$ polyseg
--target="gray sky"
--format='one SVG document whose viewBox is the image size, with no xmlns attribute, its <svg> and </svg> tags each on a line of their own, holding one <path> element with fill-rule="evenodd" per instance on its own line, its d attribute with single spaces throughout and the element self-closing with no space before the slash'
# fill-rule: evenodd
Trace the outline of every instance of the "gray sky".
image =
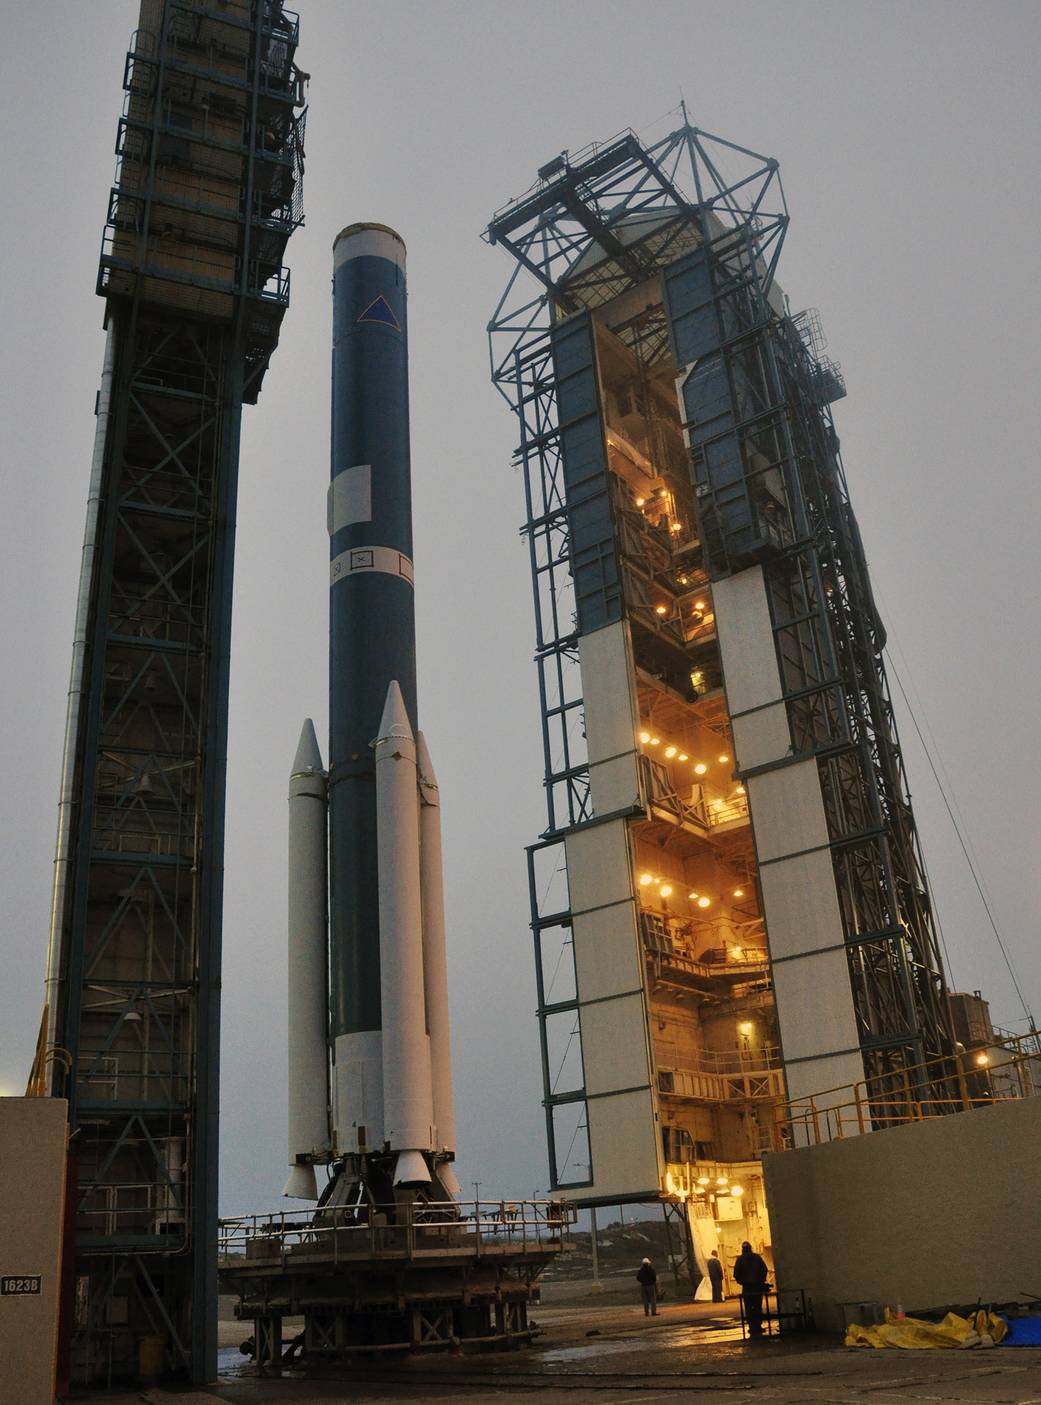
<svg viewBox="0 0 1041 1405">
<path fill-rule="evenodd" d="M 546 1184 L 523 846 L 545 825 L 527 561 L 511 414 L 488 382 L 484 329 L 509 270 L 505 255 L 478 240 L 493 210 L 525 189 L 548 158 L 631 126 L 651 140 L 667 131 L 682 92 L 698 125 L 779 159 L 793 219 L 778 276 L 794 307 L 817 306 L 850 392 L 836 408 L 850 486 L 898 666 L 935 740 L 1028 999 L 1040 1010 L 1037 527 L 1038 128 L 1041 123 L 1041 7 L 1034 3 L 705 3 L 701 0 L 439 3 L 302 0 L 300 65 L 311 72 L 304 227 L 289 243 L 293 303 L 258 407 L 244 411 L 231 699 L 224 958 L 222 1211 L 274 1208 L 284 1179 L 286 775 L 304 715 L 325 732 L 331 239 L 348 222 L 373 219 L 394 225 L 408 242 L 420 709 L 442 785 L 461 1180 L 481 1179 L 482 1194 L 529 1195 Z M 3 951 L 0 1091 L 22 1091 L 39 1019 L 71 634 L 102 341 L 102 303 L 92 294 L 120 107 L 123 57 L 137 14 L 132 0 L 4 5 L 5 281 L 0 656 Z M 1001 1024 L 1021 1016 L 919 744 L 902 718 L 912 790 L 957 989 L 983 987 Z"/>
</svg>

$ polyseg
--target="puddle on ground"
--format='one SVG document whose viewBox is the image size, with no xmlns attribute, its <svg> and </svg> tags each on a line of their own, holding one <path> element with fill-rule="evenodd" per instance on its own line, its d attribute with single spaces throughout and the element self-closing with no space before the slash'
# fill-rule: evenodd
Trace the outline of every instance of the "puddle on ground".
<svg viewBox="0 0 1041 1405">
<path fill-rule="evenodd" d="M 535 1350 L 538 1362 L 555 1365 L 587 1362 L 603 1356 L 640 1351 L 657 1352 L 683 1348 L 692 1348 L 705 1341 L 742 1343 L 741 1327 L 734 1327 L 732 1320 L 720 1319 L 718 1327 L 711 1321 L 692 1326 L 685 1325 L 672 1328 L 621 1330 L 588 1341 L 577 1346 L 559 1347 L 536 1345 Z"/>
<path fill-rule="evenodd" d="M 243 1355 L 235 1345 L 218 1348 L 218 1373 L 223 1376 L 236 1373 L 244 1367 L 252 1366 L 252 1358 Z"/>
<path fill-rule="evenodd" d="M 578 1346 L 559 1348 L 537 1349 L 537 1358 L 540 1363 L 557 1364 L 565 1364 L 569 1362 L 583 1362 L 593 1358 L 633 1351 L 633 1338 L 628 1337 L 621 1339 L 615 1338 L 607 1339 L 597 1338 Z"/>
</svg>

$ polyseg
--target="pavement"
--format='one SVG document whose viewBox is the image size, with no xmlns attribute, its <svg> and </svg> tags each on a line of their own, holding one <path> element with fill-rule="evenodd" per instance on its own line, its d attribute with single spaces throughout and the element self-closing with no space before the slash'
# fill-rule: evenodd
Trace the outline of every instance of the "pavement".
<svg viewBox="0 0 1041 1405">
<path fill-rule="evenodd" d="M 1041 1405 L 1041 1349 L 1021 1348 L 963 1351 L 904 1351 L 843 1348 L 838 1337 L 822 1334 L 752 1343 L 742 1341 L 732 1304 L 665 1304 L 657 1317 L 645 1318 L 639 1305 L 613 1303 L 570 1305 L 548 1304 L 534 1312 L 543 1333 L 533 1347 L 509 1353 L 413 1357 L 402 1360 L 262 1374 L 229 1345 L 220 1350 L 220 1380 L 203 1391 L 142 1390 L 123 1396 L 75 1397 L 84 1405 L 235 1405 L 380 1405 L 384 1402 L 457 1402 L 461 1405 L 648 1405 L 732 1405 L 742 1397 L 754 1405 L 907 1405 L 907 1401 L 941 1405 Z M 244 1335 L 240 1326 L 229 1324 L 236 1342 Z"/>
</svg>

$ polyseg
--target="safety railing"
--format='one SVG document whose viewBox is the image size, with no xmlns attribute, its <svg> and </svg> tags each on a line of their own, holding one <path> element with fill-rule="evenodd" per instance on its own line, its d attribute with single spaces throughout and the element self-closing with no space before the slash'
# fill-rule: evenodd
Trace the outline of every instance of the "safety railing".
<svg viewBox="0 0 1041 1405">
<path fill-rule="evenodd" d="M 643 792 L 648 808 L 666 816 L 676 823 L 706 831 L 722 825 L 746 821 L 749 813 L 747 794 L 741 791 L 726 797 L 707 798 L 700 784 L 690 788 L 690 798 L 685 798 L 679 794 L 668 765 L 651 757 L 641 754 L 639 762 Z"/>
<path fill-rule="evenodd" d="M 719 925 L 718 919 L 687 918 L 651 911 L 642 911 L 641 922 L 645 951 L 656 961 L 699 979 L 713 982 L 721 977 L 755 979 L 764 977 L 768 968 L 768 954 L 765 947 L 734 943 L 703 947 L 706 928 L 715 936 Z"/>
<path fill-rule="evenodd" d="M 765 1068 L 757 1070 L 750 1069 L 725 1075 L 682 1069 L 659 1071 L 659 1091 L 663 1094 L 699 1101 L 716 1102 L 739 1101 L 780 1101 L 784 1095 L 784 1083 L 782 1070 Z"/>
<path fill-rule="evenodd" d="M 717 798 L 708 802 L 707 809 L 709 826 L 714 827 L 747 820 L 749 811 L 747 794 L 738 794 L 727 798 Z"/>
<path fill-rule="evenodd" d="M 760 1048 L 753 1048 L 737 1050 L 700 1050 L 689 1066 L 705 1072 L 720 1074 L 733 1074 L 771 1069 L 778 1070 L 783 1066 L 779 1048 L 774 1045 L 765 1045 Z"/>
<path fill-rule="evenodd" d="M 658 1087 L 661 1094 L 699 1100 L 722 1101 L 783 1100 L 785 1091 L 779 1051 L 773 1045 L 758 1050 L 726 1051 L 700 1051 L 683 1067 L 658 1069 Z"/>
<path fill-rule="evenodd" d="M 335 1263 L 367 1258 L 421 1258 L 449 1254 L 455 1257 L 505 1256 L 561 1250 L 565 1244 L 565 1231 L 576 1219 L 575 1209 L 562 1200 L 415 1202 L 410 1206 L 358 1204 L 221 1219 L 218 1240 L 222 1268 L 302 1264 L 316 1258 Z"/>
<path fill-rule="evenodd" d="M 996 1042 L 983 1049 L 972 1050 L 897 1070 L 887 1076 L 884 1088 L 878 1078 L 827 1089 L 786 1105 L 779 1126 L 778 1150 L 826 1143 L 847 1136 L 1041 1095 L 1041 1056 L 1038 1051 L 1038 1031 L 1032 1030 L 1025 1035 Z"/>
<path fill-rule="evenodd" d="M 641 755 L 638 762 L 648 807 L 664 812 L 678 824 L 688 824 L 707 830 L 710 822 L 705 802 L 701 799 L 684 800 L 679 795 L 667 765 L 648 756 Z"/>
</svg>

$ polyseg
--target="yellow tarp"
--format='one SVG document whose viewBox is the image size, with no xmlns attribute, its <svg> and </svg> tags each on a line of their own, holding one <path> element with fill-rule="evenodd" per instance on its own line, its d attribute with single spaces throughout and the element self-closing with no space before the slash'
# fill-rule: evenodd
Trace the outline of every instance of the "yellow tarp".
<svg viewBox="0 0 1041 1405">
<path fill-rule="evenodd" d="M 1008 1328 L 1003 1319 L 984 1310 L 977 1311 L 968 1318 L 949 1312 L 939 1324 L 911 1317 L 898 1317 L 886 1308 L 884 1324 L 869 1326 L 851 1324 L 846 1330 L 845 1345 L 851 1347 L 918 1349 L 963 1349 L 995 1346 L 1006 1336 Z"/>
</svg>

